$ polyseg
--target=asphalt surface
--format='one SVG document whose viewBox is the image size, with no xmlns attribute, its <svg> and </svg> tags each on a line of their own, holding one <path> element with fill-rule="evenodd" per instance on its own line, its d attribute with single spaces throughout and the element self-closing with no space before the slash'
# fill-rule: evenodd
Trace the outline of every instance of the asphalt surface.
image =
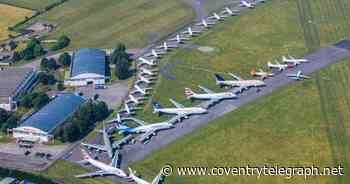
<svg viewBox="0 0 350 184">
<path fill-rule="evenodd" d="M 234 110 L 255 100 L 260 97 L 271 94 L 274 91 L 294 81 L 286 77 L 286 73 L 291 73 L 299 71 L 297 70 L 302 70 L 304 74 L 309 74 L 327 66 L 341 61 L 350 57 L 350 39 L 348 39 L 339 43 L 319 50 L 304 57 L 311 62 L 302 64 L 295 68 L 284 71 L 272 78 L 265 80 L 267 86 L 263 88 L 259 93 L 253 88 L 241 94 L 239 98 L 234 100 L 229 100 L 223 101 L 210 109 L 208 114 L 202 115 L 194 116 L 178 124 L 176 128 L 165 131 L 159 132 L 157 136 L 153 137 L 151 141 L 147 144 L 137 143 L 133 145 L 129 145 L 125 146 L 121 153 L 123 154 L 122 167 L 124 167 L 132 162 L 138 161 L 143 159 L 148 155 L 157 150 L 182 137 L 192 132 L 196 129 L 211 122 L 220 117 Z"/>
</svg>

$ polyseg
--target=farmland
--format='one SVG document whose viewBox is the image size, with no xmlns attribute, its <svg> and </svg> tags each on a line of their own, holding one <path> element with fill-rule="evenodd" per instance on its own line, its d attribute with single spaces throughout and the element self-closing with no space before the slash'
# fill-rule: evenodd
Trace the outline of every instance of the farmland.
<svg viewBox="0 0 350 184">
<path fill-rule="evenodd" d="M 48 37 L 52 38 L 56 38 L 63 34 L 68 35 L 72 40 L 71 48 L 88 47 L 96 47 L 107 48 L 114 47 L 119 42 L 123 42 L 130 48 L 146 46 L 150 42 L 160 38 L 175 30 L 182 25 L 186 24 L 194 17 L 194 13 L 190 7 L 181 1 L 165 0 L 152 0 L 148 1 L 140 0 L 131 0 L 133 1 L 123 0 L 118 1 L 112 0 L 71 0 L 33 20 L 46 20 L 58 23 L 59 26 L 57 30 Z"/>
<path fill-rule="evenodd" d="M 0 0 L 0 3 L 8 4 L 11 5 L 23 8 L 34 10 L 41 10 L 48 6 L 49 5 L 58 1 L 59 0 Z"/>
<path fill-rule="evenodd" d="M 2 17 L 7 17 L 5 18 L 0 19 L 0 41 L 2 41 L 8 39 L 8 35 L 10 34 L 14 34 L 15 33 L 11 33 L 8 29 L 8 27 L 15 25 L 18 21 L 24 20 L 26 16 L 31 16 L 33 12 L 30 10 L 25 9 L 7 5 L 3 4 L 0 4 L 0 13 Z"/>
</svg>

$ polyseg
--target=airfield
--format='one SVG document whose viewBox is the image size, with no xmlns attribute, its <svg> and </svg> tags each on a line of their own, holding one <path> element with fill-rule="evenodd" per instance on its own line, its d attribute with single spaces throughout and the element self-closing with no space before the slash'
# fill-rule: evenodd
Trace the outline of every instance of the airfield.
<svg viewBox="0 0 350 184">
<path fill-rule="evenodd" d="M 222 101 L 209 109 L 209 113 L 202 115 L 195 115 L 177 124 L 175 128 L 157 133 L 147 144 L 137 143 L 124 146 L 121 152 L 123 170 L 130 166 L 150 182 L 164 164 L 169 163 L 175 166 L 222 166 L 277 164 L 292 166 L 315 164 L 321 166 L 333 166 L 339 163 L 348 169 L 347 123 L 348 111 L 348 79 L 349 65 L 346 59 L 350 57 L 350 43 L 347 18 L 350 16 L 346 12 L 347 5 L 345 0 L 334 2 L 320 0 L 311 2 L 270 0 L 254 9 L 242 9 L 239 16 L 229 17 L 190 41 L 180 46 L 179 50 L 171 52 L 159 61 L 160 77 L 154 86 L 151 97 L 140 110 L 136 112 L 136 117 L 150 122 L 167 120 L 170 116 L 158 116 L 152 113 L 151 101 L 155 99 L 166 106 L 170 106 L 168 99 L 173 98 L 186 106 L 205 106 L 205 102 L 191 102 L 183 95 L 185 86 L 198 91 L 198 85 L 204 85 L 216 91 L 237 91 L 234 89 L 218 88 L 213 77 L 214 72 L 222 74 L 228 79 L 227 72 L 232 72 L 245 78 L 251 78 L 249 71 L 253 68 L 261 68 L 267 71 L 266 62 L 281 59 L 282 55 L 290 55 L 307 58 L 310 62 L 282 72 L 274 70 L 275 76 L 265 80 L 267 85 L 258 91 L 253 88 L 240 94 L 238 99 Z M 211 14 L 201 9 L 221 10 L 222 5 L 236 5 L 236 2 L 212 4 L 208 3 L 199 8 L 200 3 L 191 2 L 191 6 L 195 12 L 189 13 L 182 8 L 171 24 L 166 24 L 166 29 L 162 32 L 161 22 L 168 18 L 155 23 L 154 30 L 157 34 L 150 34 L 145 37 L 146 33 L 138 26 L 142 23 L 137 21 L 127 28 L 141 30 L 128 34 L 122 30 L 112 34 L 129 35 L 118 39 L 134 47 L 143 47 L 152 42 L 150 47 L 144 48 L 142 55 L 150 52 L 152 47 L 156 46 L 155 41 L 159 44 L 164 40 L 176 36 L 175 30 L 180 31 L 188 26 L 188 21 L 192 19 L 198 21 Z M 105 180 L 100 178 L 83 180 L 72 179 L 72 175 L 96 170 L 94 169 L 81 169 L 75 162 L 82 159 L 78 148 L 63 157 L 68 161 L 60 161 L 43 174 L 51 175 L 56 179 L 72 183 L 111 183 L 110 178 Z M 258 180 L 253 177 L 180 177 L 175 175 L 166 178 L 165 183 L 226 183 L 234 181 L 241 183 L 303 183 L 305 178 L 295 178 L 288 180 L 282 177 L 265 177 Z M 83 26 L 69 17 L 63 24 L 73 20 L 73 25 L 64 25 L 59 31 L 67 31 L 78 39 L 72 49 L 80 45 L 97 46 L 111 46 L 116 40 L 106 40 L 112 35 L 99 34 L 84 41 L 84 36 L 93 34 L 86 31 L 81 35 L 77 34 Z M 347 183 L 348 177 L 317 177 L 308 179 L 307 183 Z M 301 70 L 313 79 L 295 82 L 286 77 L 286 73 L 294 73 Z M 95 24 L 102 16 L 96 17 L 83 24 L 90 25 Z M 173 1 L 168 9 L 177 8 L 181 5 Z M 63 7 L 67 13 L 71 4 L 65 3 Z M 167 10 L 161 9 L 157 16 L 166 14 Z M 99 135 L 91 143 L 101 143 Z M 101 153 L 101 160 L 107 162 L 106 155 Z M 68 170 L 73 171 L 69 174 L 60 175 Z M 146 22 L 151 22 L 152 17 L 147 17 Z M 59 15 L 50 11 L 48 14 Z M 278 14 L 278 18 L 270 12 Z M 135 35 L 143 35 L 141 39 Z M 140 8 L 147 5 L 139 4 Z M 58 21 L 56 16 L 52 21 Z"/>
</svg>

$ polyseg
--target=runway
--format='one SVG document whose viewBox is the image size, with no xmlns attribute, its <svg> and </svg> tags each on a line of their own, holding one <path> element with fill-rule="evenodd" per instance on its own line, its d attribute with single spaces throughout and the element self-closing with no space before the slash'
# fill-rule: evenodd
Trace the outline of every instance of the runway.
<svg viewBox="0 0 350 184">
<path fill-rule="evenodd" d="M 327 66 L 333 64 L 343 61 L 345 59 L 350 57 L 350 38 L 349 38 L 325 48 L 323 48 L 304 57 L 311 62 L 302 64 L 295 68 L 282 72 L 274 77 L 265 80 L 267 86 L 262 89 L 258 94 L 255 89 L 248 90 L 241 94 L 239 98 L 234 100 L 225 100 L 209 109 L 209 113 L 204 115 L 194 116 L 176 125 L 176 128 L 165 131 L 159 132 L 157 136 L 153 137 L 151 141 L 146 145 L 139 143 L 125 146 L 121 152 L 123 156 L 122 165 L 123 168 L 132 162 L 138 161 L 143 159 L 148 155 L 155 151 L 184 136 L 192 132 L 196 129 L 207 124 L 224 115 L 263 96 L 268 95 L 294 81 L 286 77 L 286 73 L 293 73 L 302 70 L 304 74 L 309 74 Z"/>
</svg>

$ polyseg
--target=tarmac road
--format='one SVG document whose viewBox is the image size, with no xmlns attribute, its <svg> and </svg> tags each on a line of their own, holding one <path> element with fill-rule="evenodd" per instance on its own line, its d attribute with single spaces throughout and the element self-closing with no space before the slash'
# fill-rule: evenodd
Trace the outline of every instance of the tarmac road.
<svg viewBox="0 0 350 184">
<path fill-rule="evenodd" d="M 338 42 L 343 44 L 336 44 L 319 50 L 304 57 L 311 62 L 302 64 L 296 68 L 282 72 L 274 77 L 266 80 L 267 86 L 262 89 L 258 94 L 254 88 L 253 88 L 241 94 L 239 98 L 235 100 L 229 100 L 223 101 L 210 109 L 208 114 L 196 116 L 194 116 L 178 124 L 176 128 L 165 131 L 159 132 L 157 136 L 153 137 L 151 141 L 146 145 L 139 143 L 125 146 L 121 153 L 123 154 L 122 166 L 123 168 L 132 162 L 144 159 L 148 155 L 174 141 L 190 133 L 196 129 L 228 113 L 233 111 L 237 108 L 247 104 L 255 100 L 259 97 L 270 94 L 274 91 L 294 81 L 288 78 L 287 78 L 285 74 L 295 72 L 302 70 L 304 74 L 309 74 L 329 65 L 334 64 L 350 57 L 350 38 L 340 42 Z"/>
</svg>

